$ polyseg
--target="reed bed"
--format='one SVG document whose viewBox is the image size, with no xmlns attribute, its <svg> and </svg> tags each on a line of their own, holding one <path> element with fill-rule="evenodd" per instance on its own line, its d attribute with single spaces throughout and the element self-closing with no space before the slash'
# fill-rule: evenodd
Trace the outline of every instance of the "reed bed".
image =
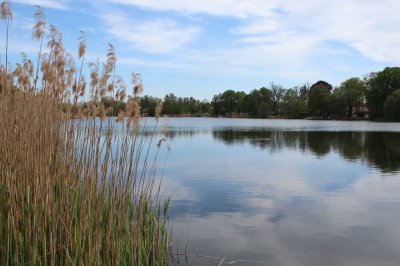
<svg viewBox="0 0 400 266">
<path fill-rule="evenodd" d="M 141 136 L 139 95 L 143 87 L 141 76 L 133 73 L 131 85 L 133 93 L 127 101 L 126 111 L 118 113 L 118 119 L 103 119 L 108 111 L 98 102 L 102 96 L 112 96 L 120 100 L 125 100 L 128 85 L 114 72 L 117 60 L 113 45 L 109 45 L 106 63 L 90 63 L 90 77 L 88 83 L 82 70 L 85 63 L 86 44 L 84 32 L 79 41 L 78 62 L 63 48 L 63 35 L 52 25 L 48 31 L 44 12 L 38 6 L 35 16 L 37 22 L 33 30 L 33 36 L 38 42 L 39 49 L 36 64 L 24 54 L 22 62 L 14 67 L 8 66 L 8 51 L 6 51 L 6 66 L 0 64 L 0 265 L 164 265 L 170 262 L 170 235 L 167 229 L 168 201 L 161 201 L 159 184 L 156 180 L 158 155 L 164 140 L 157 140 L 154 134 L 149 138 Z M 1 3 L 1 16 L 8 34 L 9 25 L 12 21 L 12 12 L 7 1 Z M 83 108 L 79 103 L 84 95 L 87 87 L 90 88 L 90 103 Z M 160 104 L 155 112 L 160 113 Z"/>
</svg>

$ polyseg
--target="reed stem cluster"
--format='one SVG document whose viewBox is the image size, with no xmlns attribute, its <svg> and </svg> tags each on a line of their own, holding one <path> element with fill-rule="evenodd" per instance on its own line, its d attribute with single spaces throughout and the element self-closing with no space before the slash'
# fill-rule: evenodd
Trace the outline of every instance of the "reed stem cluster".
<svg viewBox="0 0 400 266">
<path fill-rule="evenodd" d="M 79 41 L 78 56 L 80 61 L 76 68 L 75 60 L 64 48 L 62 34 L 52 25 L 47 32 L 46 20 L 43 12 L 38 6 L 33 37 L 40 42 L 36 66 L 25 54 L 22 62 L 14 67 L 0 65 L 0 265 L 7 265 L 163 265 L 169 263 L 170 236 L 167 229 L 168 202 L 160 199 L 160 183 L 156 181 L 158 154 L 162 147 L 153 134 L 150 138 L 140 134 L 141 115 L 138 99 L 143 83 L 139 75 L 135 74 L 132 86 L 134 94 L 129 98 L 126 109 L 118 114 L 118 119 L 105 119 L 106 108 L 98 102 L 101 96 L 112 95 L 123 101 L 126 96 L 127 85 L 115 73 L 117 57 L 111 44 L 107 54 L 107 61 L 102 65 L 98 62 L 90 63 L 90 104 L 83 109 L 79 107 L 78 100 L 85 95 L 87 82 L 82 69 L 85 62 L 86 45 L 84 33 Z M 7 31 L 13 14 L 7 1 L 3 1 L 1 15 Z M 47 37 L 47 47 L 41 47 Z"/>
</svg>

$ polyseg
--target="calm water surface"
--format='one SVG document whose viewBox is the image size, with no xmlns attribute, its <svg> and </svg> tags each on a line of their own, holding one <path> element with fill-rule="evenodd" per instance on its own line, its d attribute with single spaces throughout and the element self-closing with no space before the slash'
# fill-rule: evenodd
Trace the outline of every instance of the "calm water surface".
<svg viewBox="0 0 400 266">
<path fill-rule="evenodd" d="M 163 183 L 165 194 L 171 196 L 170 214 L 175 246 L 179 251 L 218 257 L 228 257 L 227 263 L 235 258 L 246 260 L 260 260 L 266 263 L 238 262 L 233 265 L 302 265 L 306 266 L 323 265 L 400 265 L 400 124 L 392 123 L 280 120 L 182 118 L 163 118 L 160 122 L 160 128 L 168 128 L 167 142 L 171 144 L 171 150 L 164 175 Z M 218 265 L 221 260 L 188 256 L 187 260 L 181 255 L 179 265 Z"/>
</svg>

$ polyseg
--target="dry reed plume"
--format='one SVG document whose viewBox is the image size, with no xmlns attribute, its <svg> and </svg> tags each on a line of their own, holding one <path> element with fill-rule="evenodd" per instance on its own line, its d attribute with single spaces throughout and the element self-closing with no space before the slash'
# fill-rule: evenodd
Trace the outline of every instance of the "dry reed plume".
<svg viewBox="0 0 400 266">
<path fill-rule="evenodd" d="M 86 44 L 84 32 L 79 40 L 78 57 L 80 61 L 77 68 L 73 57 L 64 50 L 62 34 L 52 25 L 47 33 L 44 12 L 38 7 L 35 15 L 37 22 L 33 30 L 33 38 L 40 42 L 36 67 L 28 57 L 24 55 L 22 63 L 8 71 L 8 37 L 6 48 L 6 66 L 1 65 L 0 86 L 0 222 L 0 261 L 2 265 L 57 265 L 168 265 L 170 240 L 166 227 L 168 202 L 162 203 L 159 197 L 159 186 L 155 179 L 157 168 L 157 158 L 161 144 L 141 137 L 139 124 L 141 120 L 138 96 L 142 89 L 143 83 L 140 75 L 134 74 L 132 82 L 133 96 L 129 98 L 126 110 L 119 113 L 118 124 L 112 119 L 104 120 L 107 109 L 98 100 L 103 96 L 112 95 L 123 101 L 126 96 L 127 85 L 116 74 L 117 59 L 113 46 L 109 45 L 106 64 L 101 65 L 99 61 L 90 64 L 90 89 L 91 101 L 82 109 L 78 102 L 85 93 L 87 82 L 82 69 L 85 63 Z M 12 16 L 8 1 L 1 3 L 1 19 L 5 21 L 7 33 Z M 42 47 L 46 34 L 48 41 L 46 50 Z M 154 146 L 156 152 L 152 159 L 150 150 Z M 160 114 L 161 108 L 159 104 L 156 113 Z"/>
</svg>

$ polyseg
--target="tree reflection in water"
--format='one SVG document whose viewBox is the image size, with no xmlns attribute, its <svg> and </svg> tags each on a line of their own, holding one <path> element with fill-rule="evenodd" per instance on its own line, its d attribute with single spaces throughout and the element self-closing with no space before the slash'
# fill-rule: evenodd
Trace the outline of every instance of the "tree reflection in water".
<svg viewBox="0 0 400 266">
<path fill-rule="evenodd" d="M 289 131 L 256 131 L 221 130 L 212 132 L 214 138 L 228 145 L 232 145 L 248 143 L 256 147 L 274 152 L 284 149 L 292 149 L 304 152 L 311 152 L 321 158 L 333 151 L 339 153 L 345 160 L 360 160 L 374 167 L 378 168 L 383 172 L 392 172 L 400 170 L 400 133 L 396 132 L 329 132 L 311 131 L 307 132 Z"/>
</svg>

